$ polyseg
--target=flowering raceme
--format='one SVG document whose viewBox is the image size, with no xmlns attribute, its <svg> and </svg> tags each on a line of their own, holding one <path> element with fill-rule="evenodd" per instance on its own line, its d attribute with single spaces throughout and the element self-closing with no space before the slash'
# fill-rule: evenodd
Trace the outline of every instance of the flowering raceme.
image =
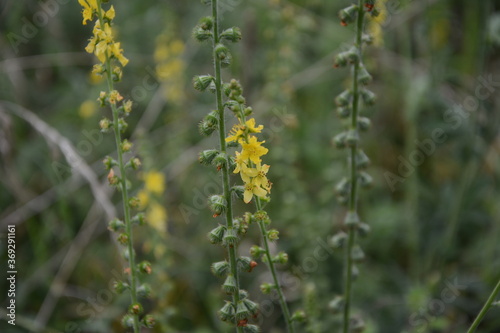
<svg viewBox="0 0 500 333">
<path fill-rule="evenodd" d="M 252 199 L 254 195 L 261 198 L 265 198 L 269 192 L 270 194 L 271 184 L 267 178 L 267 172 L 269 171 L 270 165 L 262 164 L 261 156 L 266 155 L 269 150 L 261 145 L 266 141 L 259 142 L 256 137 L 251 133 L 262 133 L 263 125 L 256 126 L 254 117 L 245 121 L 239 118 L 240 124 L 234 125 L 229 135 L 226 139 L 226 142 L 236 142 L 240 144 L 242 148 L 241 152 L 235 152 L 236 156 L 235 160 L 236 166 L 234 173 L 239 173 L 244 183 L 244 202 L 249 203 Z"/>
<path fill-rule="evenodd" d="M 85 49 L 89 53 L 94 53 L 99 60 L 104 64 L 107 58 L 116 58 L 120 62 L 122 66 L 126 66 L 128 62 L 127 58 L 123 56 L 123 51 L 120 46 L 120 43 L 114 41 L 113 32 L 109 23 L 104 23 L 104 28 L 101 28 L 100 21 L 96 21 L 93 30 L 93 37 L 89 39 L 89 42 Z M 105 20 L 113 20 L 115 13 L 113 6 L 104 14 Z M 86 9 L 84 9 L 85 14 Z"/>
</svg>

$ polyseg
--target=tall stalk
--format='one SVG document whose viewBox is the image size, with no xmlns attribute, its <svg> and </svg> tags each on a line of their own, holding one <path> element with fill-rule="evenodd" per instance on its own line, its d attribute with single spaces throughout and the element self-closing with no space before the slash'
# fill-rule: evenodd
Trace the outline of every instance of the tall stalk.
<svg viewBox="0 0 500 333">
<path fill-rule="evenodd" d="M 105 76 L 107 83 L 107 90 L 100 93 L 99 100 L 102 106 L 110 106 L 112 115 L 111 121 L 105 117 L 100 121 L 101 131 L 106 132 L 113 131 L 117 152 L 117 160 L 109 156 L 105 158 L 104 164 L 109 173 L 107 178 L 111 186 L 115 186 L 121 191 L 123 206 L 123 221 L 115 219 L 109 223 L 109 229 L 119 233 L 118 240 L 125 247 L 124 254 L 129 266 L 126 270 L 128 277 L 128 282 L 116 281 L 114 285 L 117 292 L 129 291 L 131 300 L 127 315 L 123 317 L 122 322 L 125 327 L 133 329 L 134 333 L 139 333 L 141 325 L 147 327 L 154 327 L 154 317 L 147 315 L 140 319 L 143 309 L 139 299 L 139 294 L 146 297 L 151 289 L 146 285 L 139 286 L 139 273 L 151 274 L 151 265 L 147 262 L 136 263 L 136 257 L 133 246 L 133 224 L 143 224 L 144 219 L 141 213 L 131 217 L 131 209 L 139 207 L 138 199 L 129 195 L 128 180 L 126 173 L 127 169 L 137 170 L 141 164 L 138 158 L 132 157 L 125 163 L 125 154 L 131 151 L 132 143 L 122 139 L 122 133 L 128 126 L 124 118 L 129 115 L 132 109 L 132 101 L 126 101 L 114 87 L 114 82 L 121 80 L 122 70 L 118 63 L 123 67 L 128 63 L 128 59 L 123 56 L 120 44 L 115 41 L 111 27 L 115 16 L 114 6 L 110 6 L 107 11 L 103 9 L 101 0 L 78 0 L 83 8 L 83 25 L 97 17 L 93 30 L 93 35 L 86 48 L 87 52 L 94 53 L 101 63 L 93 67 L 93 74 Z M 116 167 L 119 174 L 115 174 Z"/>
<path fill-rule="evenodd" d="M 343 91 L 336 99 L 338 117 L 346 120 L 347 130 L 333 138 L 338 148 L 348 148 L 348 176 L 343 178 L 336 187 L 339 201 L 347 205 L 347 212 L 343 223 L 348 233 L 341 232 L 332 239 L 336 247 L 345 244 L 345 256 L 344 291 L 342 297 L 338 297 L 331 302 L 331 307 L 341 310 L 343 318 L 342 332 L 347 333 L 352 328 L 358 328 L 364 324 L 361 319 L 351 319 L 352 295 L 353 281 L 357 270 L 355 263 L 364 260 L 364 253 L 356 243 L 357 233 L 362 234 L 369 230 L 368 226 L 360 221 L 358 213 L 358 190 L 360 186 L 369 186 L 371 182 L 371 177 L 363 171 L 369 164 L 369 159 L 360 147 L 359 142 L 360 138 L 359 131 L 368 129 L 370 125 L 370 119 L 359 116 L 361 100 L 366 105 L 373 105 L 375 101 L 375 94 L 363 86 L 372 80 L 362 61 L 362 52 L 363 44 L 371 42 L 371 38 L 363 33 L 365 13 L 376 15 L 377 11 L 374 7 L 374 1 L 358 0 L 358 5 L 354 4 L 340 11 L 339 16 L 343 27 L 354 22 L 356 27 L 356 35 L 354 44 L 348 51 L 338 54 L 335 61 L 335 67 L 341 67 L 351 64 L 352 82 L 351 88 Z"/>
<path fill-rule="evenodd" d="M 468 330 L 467 333 L 474 333 L 484 317 L 493 304 L 497 296 L 500 292 L 500 279 L 490 295 L 488 299 L 481 310 Z"/>
</svg>

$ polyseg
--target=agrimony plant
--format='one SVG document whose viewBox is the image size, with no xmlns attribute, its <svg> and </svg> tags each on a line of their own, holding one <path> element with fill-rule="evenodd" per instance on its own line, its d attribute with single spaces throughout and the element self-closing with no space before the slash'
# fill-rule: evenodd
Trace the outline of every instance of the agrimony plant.
<svg viewBox="0 0 500 333">
<path fill-rule="evenodd" d="M 376 95 L 365 87 L 372 79 L 365 66 L 362 59 L 362 51 L 364 44 L 370 43 L 373 38 L 363 33 L 365 14 L 378 15 L 374 0 L 358 0 L 357 4 L 353 4 L 343 9 L 338 13 L 343 27 L 351 23 L 355 23 L 356 33 L 354 45 L 348 50 L 337 55 L 334 66 L 338 67 L 351 66 L 352 85 L 336 97 L 337 114 L 346 124 L 346 130 L 334 137 L 335 145 L 339 148 L 345 148 L 348 152 L 348 175 L 341 180 L 336 186 L 337 196 L 340 202 L 347 205 L 348 209 L 344 221 L 346 232 L 342 231 L 332 238 L 333 245 L 338 247 L 345 246 L 345 276 L 343 296 L 335 297 L 330 304 L 330 309 L 343 313 L 343 327 L 342 332 L 346 333 L 352 330 L 361 331 L 364 325 L 361 318 L 351 318 L 351 299 L 353 282 L 359 271 L 355 264 L 362 261 L 365 256 L 361 247 L 357 244 L 356 239 L 358 234 L 364 235 L 369 230 L 369 226 L 361 221 L 358 214 L 358 188 L 371 185 L 372 178 L 364 170 L 369 164 L 370 160 L 360 146 L 360 132 L 368 129 L 370 125 L 370 120 L 360 115 L 361 103 L 367 106 L 374 105 Z"/>
<path fill-rule="evenodd" d="M 125 156 L 132 151 L 132 143 L 121 137 L 128 126 L 125 119 L 132 112 L 132 101 L 124 99 L 120 93 L 114 88 L 114 83 L 120 81 L 122 76 L 122 67 L 128 64 L 128 60 L 124 55 L 119 43 L 115 40 L 112 27 L 115 16 L 115 11 L 113 5 L 103 9 L 102 3 L 109 1 L 93 0 L 77 0 L 83 8 L 83 24 L 94 20 L 93 35 L 85 49 L 89 53 L 94 54 L 100 62 L 93 67 L 93 74 L 105 76 L 107 84 L 107 90 L 101 91 L 98 101 L 102 107 L 110 107 L 112 115 L 111 119 L 104 117 L 99 123 L 102 132 L 106 133 L 110 132 L 114 134 L 117 151 L 117 159 L 107 156 L 103 161 L 108 173 L 107 178 L 110 185 L 118 189 L 122 193 L 123 209 L 123 220 L 116 218 L 109 223 L 109 230 L 118 233 L 118 242 L 124 246 L 124 256 L 127 260 L 129 267 L 125 269 L 127 277 L 124 281 L 115 281 L 114 286 L 118 293 L 126 291 L 130 292 L 131 302 L 128 312 L 122 319 L 122 323 L 126 328 L 133 329 L 134 333 L 138 333 L 141 326 L 154 327 L 154 318 L 150 315 L 144 315 L 143 307 L 138 297 L 147 297 L 150 293 L 150 287 L 146 284 L 140 284 L 139 274 L 150 274 L 152 269 L 150 262 L 144 261 L 136 264 L 136 257 L 133 246 L 133 225 L 144 225 L 144 216 L 141 212 L 132 217 L 132 210 L 139 208 L 139 199 L 129 195 L 130 182 L 126 174 L 127 170 L 138 170 L 141 164 L 140 160 L 136 157 L 132 156 L 125 162 Z"/>
</svg>

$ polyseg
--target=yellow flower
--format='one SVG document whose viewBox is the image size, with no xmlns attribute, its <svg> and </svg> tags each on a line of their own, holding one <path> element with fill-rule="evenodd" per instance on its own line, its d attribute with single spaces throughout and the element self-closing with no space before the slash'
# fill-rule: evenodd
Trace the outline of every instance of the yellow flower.
<svg viewBox="0 0 500 333">
<path fill-rule="evenodd" d="M 165 185 L 164 187 L 165 179 L 163 173 L 155 171 L 151 171 L 147 173 L 146 173 L 144 177 L 145 183 L 145 189 L 150 192 L 156 194 L 162 194 L 164 191 Z"/>
<path fill-rule="evenodd" d="M 96 105 L 95 101 L 89 100 L 85 100 L 81 105 L 79 109 L 79 115 L 80 117 L 85 119 L 90 117 L 95 113 L 96 109 Z"/>
<path fill-rule="evenodd" d="M 252 199 L 254 194 L 255 195 L 259 197 L 264 198 L 265 198 L 267 194 L 267 191 L 258 186 L 252 182 L 245 184 L 244 199 L 244 203 L 249 203 Z"/>
<path fill-rule="evenodd" d="M 258 164 L 253 168 L 249 168 L 243 173 L 241 173 L 242 180 L 246 183 L 250 183 L 251 182 L 257 186 L 261 186 L 269 192 L 270 188 L 270 183 L 266 176 L 269 170 L 270 166 L 265 164 L 264 165 Z"/>
<path fill-rule="evenodd" d="M 259 125 L 258 127 L 255 127 L 255 120 L 256 119 L 252 118 L 248 120 L 247 120 L 244 125 L 238 124 L 234 125 L 230 132 L 230 135 L 226 138 L 226 142 L 237 141 L 241 138 L 244 137 L 245 133 L 261 133 L 262 129 L 263 129 L 263 125 Z"/>
<path fill-rule="evenodd" d="M 173 40 L 170 45 L 170 48 L 173 54 L 178 55 L 184 52 L 185 47 L 184 43 L 180 40 Z"/>
<path fill-rule="evenodd" d="M 265 142 L 266 141 L 258 142 L 256 137 L 255 136 L 251 136 L 248 141 L 247 143 L 243 142 L 241 142 L 242 147 L 243 149 L 241 153 L 241 157 L 244 161 L 248 159 L 254 163 L 258 165 L 261 161 L 260 156 L 267 154 L 268 150 L 267 148 L 261 146 L 261 144 Z"/>
<path fill-rule="evenodd" d="M 146 219 L 147 221 L 152 227 L 161 232 L 165 232 L 165 225 L 167 218 L 167 213 L 164 207 L 161 205 L 157 203 L 152 203 L 149 208 L 146 214 Z"/>
<path fill-rule="evenodd" d="M 124 50 L 120 49 L 120 42 L 112 44 L 112 45 L 110 49 L 112 55 L 116 57 L 121 64 L 122 66 L 126 66 L 129 60 L 125 57 L 123 55 L 123 51 Z"/>
<path fill-rule="evenodd" d="M 110 19 L 108 20 L 113 20 L 115 16 L 115 11 L 113 5 L 112 5 L 109 10 L 105 13 L 105 18 Z"/>
<path fill-rule="evenodd" d="M 87 21 L 92 21 L 94 11 L 97 10 L 97 4 L 96 0 L 78 0 L 79 4 L 83 7 L 82 16 L 83 16 L 83 20 L 82 24 L 85 25 Z"/>
<path fill-rule="evenodd" d="M 149 195 L 147 191 L 143 189 L 138 192 L 137 197 L 139 199 L 140 205 L 139 210 L 142 210 L 146 208 L 149 202 Z"/>
</svg>

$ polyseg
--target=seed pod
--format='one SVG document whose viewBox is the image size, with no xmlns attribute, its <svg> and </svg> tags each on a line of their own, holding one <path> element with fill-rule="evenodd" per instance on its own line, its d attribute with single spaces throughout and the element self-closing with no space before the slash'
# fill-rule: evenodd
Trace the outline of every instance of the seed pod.
<svg viewBox="0 0 500 333">
<path fill-rule="evenodd" d="M 359 245 L 354 245 L 352 249 L 351 250 L 351 257 L 354 262 L 362 262 L 365 260 L 365 256 L 364 252 Z"/>
<path fill-rule="evenodd" d="M 285 264 L 288 262 L 288 254 L 284 252 L 281 251 L 272 259 L 274 263 Z"/>
<path fill-rule="evenodd" d="M 211 164 L 213 160 L 219 153 L 219 151 L 214 149 L 210 149 L 212 150 L 206 150 L 202 151 L 199 153 L 199 157 L 198 159 L 201 164 L 206 165 L 211 165 Z"/>
<path fill-rule="evenodd" d="M 230 266 L 228 262 L 226 261 L 222 261 L 220 262 L 216 262 L 211 265 L 211 270 L 214 275 L 218 277 L 223 277 L 228 275 L 230 271 Z"/>
<path fill-rule="evenodd" d="M 335 103 L 336 101 L 337 106 L 345 107 L 349 105 L 351 101 L 352 97 L 352 94 L 350 90 L 345 90 L 335 98 Z"/>
<path fill-rule="evenodd" d="M 149 315 L 144 316 L 142 320 L 143 325 L 147 328 L 152 328 L 156 325 L 156 321 L 154 317 L 153 316 L 148 314 Z"/>
<path fill-rule="evenodd" d="M 256 245 L 253 245 L 250 249 L 250 253 L 253 258 L 258 258 L 262 256 L 262 255 L 265 251 L 264 249 Z"/>
<path fill-rule="evenodd" d="M 201 29 L 206 30 L 211 30 L 213 26 L 214 20 L 212 16 L 207 16 L 202 18 L 201 18 L 198 25 Z"/>
<path fill-rule="evenodd" d="M 352 268 L 352 277 L 353 281 L 357 279 L 359 275 L 360 272 L 359 271 L 358 267 L 355 265 L 353 265 Z"/>
<path fill-rule="evenodd" d="M 329 241 L 329 245 L 333 248 L 337 249 L 343 247 L 348 237 L 348 236 L 345 232 L 341 231 L 333 236 L 332 237 Z"/>
<path fill-rule="evenodd" d="M 216 156 L 212 162 L 213 165 L 216 166 L 217 170 L 220 170 L 227 165 L 228 157 L 226 153 L 222 153 L 222 152 Z"/>
<path fill-rule="evenodd" d="M 272 241 L 275 241 L 279 239 L 279 231 L 275 229 L 272 229 L 267 232 L 268 239 Z"/>
<path fill-rule="evenodd" d="M 260 328 L 258 326 L 254 325 L 247 325 L 243 327 L 243 332 L 246 333 L 257 333 L 261 332 Z"/>
<path fill-rule="evenodd" d="M 348 147 L 352 147 L 356 145 L 359 141 L 359 134 L 357 130 L 355 129 L 350 129 L 347 133 L 345 138 L 345 142 Z"/>
<path fill-rule="evenodd" d="M 348 63 L 348 56 L 347 52 L 343 52 L 336 55 L 338 56 L 335 57 L 334 66 L 336 68 L 341 67 L 345 67 Z"/>
<path fill-rule="evenodd" d="M 232 187 L 231 190 L 240 200 L 242 200 L 244 199 L 244 195 L 245 187 L 241 185 L 237 185 Z"/>
<path fill-rule="evenodd" d="M 356 227 L 359 225 L 360 221 L 358 214 L 355 212 L 349 211 L 346 216 L 344 222 L 345 226 L 350 227 Z"/>
<path fill-rule="evenodd" d="M 360 236 L 362 237 L 366 237 L 371 230 L 371 227 L 366 223 L 361 223 L 357 226 L 357 230 Z"/>
<path fill-rule="evenodd" d="M 242 300 L 237 303 L 236 315 L 235 316 L 237 321 L 243 320 L 251 316 L 251 313 Z"/>
<path fill-rule="evenodd" d="M 129 285 L 125 282 L 121 281 L 114 281 L 113 284 L 113 289 L 119 294 L 123 293 L 125 290 L 129 289 Z"/>
<path fill-rule="evenodd" d="M 201 91 L 205 91 L 214 80 L 214 77 L 210 75 L 198 75 L 193 78 L 193 85 L 196 90 Z"/>
<path fill-rule="evenodd" d="M 239 299 L 242 300 L 248 298 L 248 292 L 245 290 L 240 289 L 239 292 Z"/>
<path fill-rule="evenodd" d="M 352 5 L 339 11 L 339 17 L 341 20 L 341 25 L 346 26 L 354 21 L 358 10 L 359 9 L 357 5 Z"/>
<path fill-rule="evenodd" d="M 213 34 L 211 31 L 205 30 L 201 27 L 200 26 L 196 26 L 193 31 L 193 36 L 197 41 L 202 42 L 203 42 L 212 38 L 213 38 Z"/>
<path fill-rule="evenodd" d="M 223 240 L 223 245 L 231 247 L 237 244 L 239 239 L 237 234 L 237 230 L 234 229 L 236 228 L 230 227 L 229 227 L 224 235 Z"/>
<path fill-rule="evenodd" d="M 252 315 L 256 315 L 258 312 L 258 305 L 254 302 L 250 300 L 247 298 L 246 298 L 242 300 L 247 309 L 251 314 Z"/>
<path fill-rule="evenodd" d="M 115 218 L 108 223 L 108 230 L 115 232 L 119 232 L 124 230 L 125 229 L 125 225 L 124 222 L 116 218 Z"/>
<path fill-rule="evenodd" d="M 375 104 L 376 98 L 376 94 L 371 91 L 365 88 L 362 88 L 360 91 L 361 96 L 364 104 L 368 106 L 371 106 Z"/>
<path fill-rule="evenodd" d="M 366 155 L 362 149 L 358 149 L 355 156 L 356 165 L 358 169 L 365 169 L 370 164 L 370 160 L 367 155 Z"/>
<path fill-rule="evenodd" d="M 235 310 L 234 305 L 230 302 L 226 301 L 226 303 L 218 312 L 219 317 L 222 321 L 226 321 L 230 322 L 234 321 L 235 314 Z"/>
<path fill-rule="evenodd" d="M 224 39 L 234 43 L 239 41 L 242 39 L 242 35 L 240 29 L 237 27 L 233 27 L 225 30 L 220 34 L 220 39 L 224 40 Z"/>
<path fill-rule="evenodd" d="M 360 53 L 359 49 L 355 46 L 353 46 L 348 50 L 346 56 L 347 54 L 348 61 L 352 64 L 359 62 L 360 58 Z"/>
<path fill-rule="evenodd" d="M 151 263 L 147 261 L 143 261 L 137 265 L 138 269 L 138 271 L 144 274 L 151 274 L 152 270 Z"/>
<path fill-rule="evenodd" d="M 138 296 L 141 297 L 146 298 L 150 296 L 151 294 L 151 288 L 149 284 L 142 284 L 137 290 Z"/>
<path fill-rule="evenodd" d="M 341 149 L 346 147 L 346 144 L 347 132 L 342 132 L 334 137 L 333 140 L 334 143 L 337 148 Z"/>
<path fill-rule="evenodd" d="M 209 206 L 213 213 L 214 213 L 214 217 L 218 216 L 225 212 L 227 208 L 227 202 L 225 198 L 221 195 L 211 195 L 208 200 Z"/>
<path fill-rule="evenodd" d="M 333 314 L 337 314 L 342 312 L 344 308 L 345 304 L 344 299 L 342 296 L 336 295 L 333 300 L 329 302 L 328 307 L 328 308 Z"/>
<path fill-rule="evenodd" d="M 241 257 L 237 259 L 237 267 L 239 271 L 251 272 L 250 271 L 254 268 L 250 266 L 252 261 L 251 258 L 247 257 Z"/>
<path fill-rule="evenodd" d="M 294 312 L 291 318 L 292 321 L 303 322 L 305 322 L 307 318 L 307 317 L 306 313 L 302 310 L 298 310 Z"/>
<path fill-rule="evenodd" d="M 260 285 L 260 288 L 263 294 L 270 294 L 271 291 L 276 288 L 276 284 L 264 283 Z"/>
<path fill-rule="evenodd" d="M 344 106 L 346 107 L 338 107 L 336 112 L 339 117 L 339 118 L 344 119 L 349 118 L 351 115 L 351 108 L 348 106 Z"/>
<path fill-rule="evenodd" d="M 359 129 L 363 131 L 367 131 L 371 126 L 371 121 L 369 118 L 363 117 L 358 117 L 358 125 Z"/>
<path fill-rule="evenodd" d="M 132 217 L 131 222 L 134 225 L 142 226 L 143 225 L 146 223 L 146 218 L 144 213 L 140 212 L 141 213 L 138 213 L 134 216 Z"/>
<path fill-rule="evenodd" d="M 350 181 L 347 177 L 343 177 L 340 181 L 335 187 L 335 190 L 338 194 L 343 195 L 348 195 L 350 192 Z"/>
<path fill-rule="evenodd" d="M 228 49 L 224 44 L 220 43 L 215 46 L 214 52 L 215 51 L 216 56 L 221 62 L 222 67 L 226 67 L 230 65 L 231 64 L 232 56 Z"/>
<path fill-rule="evenodd" d="M 361 186 L 365 188 L 367 188 L 371 186 L 373 182 L 373 178 L 367 173 L 365 172 L 359 172 L 358 176 L 360 183 Z"/>
<path fill-rule="evenodd" d="M 210 243 L 215 244 L 221 244 L 225 235 L 226 227 L 222 225 L 220 225 L 217 227 L 208 233 L 210 234 L 207 235 L 210 242 Z"/>
<path fill-rule="evenodd" d="M 372 81 L 372 77 L 366 69 L 364 65 L 362 63 L 359 68 L 358 76 L 358 80 L 361 84 L 365 85 Z"/>
<path fill-rule="evenodd" d="M 139 303 L 134 303 L 129 306 L 129 313 L 137 315 L 143 312 L 143 308 L 141 304 Z"/>
<path fill-rule="evenodd" d="M 226 278 L 226 279 L 223 285 L 222 286 L 223 291 L 228 294 L 233 294 L 237 292 L 238 290 L 237 286 L 236 279 L 232 274 L 229 274 Z"/>
<path fill-rule="evenodd" d="M 128 328 L 132 328 L 134 324 L 134 317 L 132 315 L 128 314 L 124 316 L 121 321 L 123 327 Z"/>
<path fill-rule="evenodd" d="M 364 321 L 360 318 L 351 318 L 350 321 L 350 329 L 352 333 L 361 333 L 366 329 Z"/>
</svg>

